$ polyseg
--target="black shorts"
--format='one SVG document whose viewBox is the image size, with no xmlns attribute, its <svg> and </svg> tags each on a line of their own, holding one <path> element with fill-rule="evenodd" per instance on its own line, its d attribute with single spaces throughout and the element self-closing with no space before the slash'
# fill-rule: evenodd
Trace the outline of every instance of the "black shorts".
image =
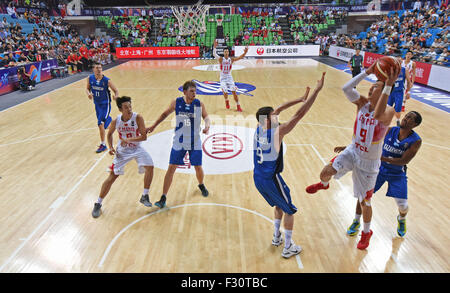
<svg viewBox="0 0 450 293">
<path fill-rule="evenodd" d="M 361 73 L 361 68 L 359 67 L 355 67 L 353 68 L 352 69 L 352 77 L 354 77 Z"/>
</svg>

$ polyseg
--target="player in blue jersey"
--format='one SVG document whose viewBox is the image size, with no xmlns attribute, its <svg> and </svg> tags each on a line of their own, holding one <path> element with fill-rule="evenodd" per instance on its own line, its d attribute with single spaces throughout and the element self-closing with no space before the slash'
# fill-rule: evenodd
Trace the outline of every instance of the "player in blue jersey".
<svg viewBox="0 0 450 293">
<path fill-rule="evenodd" d="M 389 96 L 387 104 L 394 107 L 397 126 L 400 126 L 400 121 L 402 109 L 403 105 L 404 105 L 405 93 L 409 92 L 412 86 L 410 71 L 402 64 L 401 70 L 399 75 L 395 83 Z M 405 80 L 406 82 L 406 89 L 405 86 Z M 402 62 L 403 60 L 398 61 Z"/>
<path fill-rule="evenodd" d="M 119 95 L 118 90 L 109 78 L 102 74 L 102 64 L 95 62 L 93 65 L 93 72 L 95 73 L 90 75 L 87 80 L 86 91 L 88 98 L 94 102 L 101 142 L 96 151 L 98 153 L 105 151 L 107 149 L 105 139 L 105 129 L 107 129 L 112 120 L 110 116 L 111 106 L 111 95 L 109 89 L 111 89 L 114 93 L 113 99 L 115 100 Z"/>
<path fill-rule="evenodd" d="M 402 120 L 399 127 L 393 127 L 389 128 L 385 137 L 382 151 L 381 164 L 375 186 L 374 192 L 377 192 L 385 182 L 388 182 L 388 189 L 386 195 L 395 199 L 399 210 L 397 232 L 399 236 L 403 237 L 406 232 L 406 222 L 405 218 L 408 211 L 407 192 L 407 185 L 406 166 L 417 153 L 421 145 L 422 141 L 420 137 L 413 129 L 421 123 L 422 119 L 421 115 L 415 111 L 410 111 Z M 356 208 L 355 218 L 346 233 L 352 236 L 357 235 L 360 225 L 360 220 L 362 211 L 358 204 Z M 346 147 L 336 147 L 335 152 L 341 152 Z"/>
<path fill-rule="evenodd" d="M 192 81 L 186 81 L 183 86 L 183 90 L 184 96 L 173 100 L 169 106 L 154 123 L 154 124 L 147 129 L 148 134 L 153 132 L 155 128 L 173 112 L 175 111 L 176 115 L 176 125 L 174 138 L 172 148 L 170 155 L 169 165 L 164 179 L 163 192 L 161 199 L 154 204 L 160 208 L 166 207 L 166 197 L 170 187 L 175 171 L 179 165 L 185 165 L 183 160 L 187 152 L 189 153 L 189 159 L 191 164 L 195 169 L 197 179 L 199 183 L 199 187 L 204 197 L 208 196 L 209 193 L 203 182 L 204 176 L 202 165 L 202 149 L 200 135 L 200 130 L 201 119 L 203 118 L 205 122 L 204 134 L 208 134 L 210 126 L 210 121 L 204 104 L 199 100 L 195 98 L 196 94 L 196 83 Z"/>
<path fill-rule="evenodd" d="M 298 209 L 293 204 L 290 195 L 290 191 L 280 174 L 283 169 L 283 159 L 282 138 L 291 131 L 310 109 L 323 86 L 325 74 L 324 72 L 312 94 L 308 99 L 309 90 L 308 86 L 304 96 L 300 98 L 281 105 L 274 110 L 272 107 L 264 107 L 259 109 L 255 115 L 259 123 L 255 133 L 254 142 L 254 182 L 257 189 L 271 207 L 275 206 L 274 215 L 274 232 L 272 244 L 279 247 L 283 240 L 280 230 L 281 221 L 284 214 L 285 243 L 282 254 L 283 258 L 288 258 L 301 252 L 301 247 L 295 244 L 292 240 L 292 236 L 294 221 L 294 215 Z M 305 102 L 291 118 L 288 122 L 281 124 L 278 123 L 278 115 L 284 110 L 301 102 Z"/>
</svg>

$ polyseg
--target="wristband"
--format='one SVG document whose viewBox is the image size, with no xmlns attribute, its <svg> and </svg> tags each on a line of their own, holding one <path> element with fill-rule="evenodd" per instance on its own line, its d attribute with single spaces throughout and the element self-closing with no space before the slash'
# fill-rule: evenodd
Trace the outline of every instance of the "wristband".
<svg viewBox="0 0 450 293">
<path fill-rule="evenodd" d="M 392 86 L 384 86 L 382 93 L 382 94 L 386 94 L 388 96 L 390 95 L 392 88 Z"/>
</svg>

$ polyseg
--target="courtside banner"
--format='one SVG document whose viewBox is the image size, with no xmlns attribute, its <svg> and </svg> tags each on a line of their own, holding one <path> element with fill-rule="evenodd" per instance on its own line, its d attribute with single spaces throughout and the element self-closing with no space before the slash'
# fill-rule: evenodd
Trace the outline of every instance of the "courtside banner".
<svg viewBox="0 0 450 293">
<path fill-rule="evenodd" d="M 382 57 L 384 57 L 384 55 L 374 53 L 370 52 L 364 52 L 364 67 L 369 67 L 378 59 Z"/>
<path fill-rule="evenodd" d="M 330 46 L 329 51 L 329 56 L 335 58 L 348 62 L 353 55 L 355 54 L 355 50 L 353 49 L 346 48 L 335 46 Z M 363 58 L 364 60 L 364 56 L 365 52 L 361 51 L 360 50 L 360 54 Z"/>
<path fill-rule="evenodd" d="M 429 79 L 432 66 L 431 64 L 419 62 L 415 61 L 416 65 L 416 73 L 415 82 L 422 83 L 420 84 L 430 85 L 429 83 Z"/>
<path fill-rule="evenodd" d="M 318 45 L 288 45 L 284 46 L 280 45 L 278 46 L 249 46 L 248 51 L 246 55 L 248 57 L 285 57 L 308 56 L 319 56 L 320 46 Z M 239 56 L 243 54 L 245 46 L 235 46 L 235 57 Z"/>
<path fill-rule="evenodd" d="M 117 58 L 188 58 L 199 57 L 199 46 L 193 46 L 191 47 L 130 47 L 116 48 L 116 54 Z"/>
</svg>

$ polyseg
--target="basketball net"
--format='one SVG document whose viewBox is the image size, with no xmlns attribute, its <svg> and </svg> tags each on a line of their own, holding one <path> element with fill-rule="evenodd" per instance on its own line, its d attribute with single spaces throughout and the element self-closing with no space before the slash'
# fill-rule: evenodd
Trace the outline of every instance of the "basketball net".
<svg viewBox="0 0 450 293">
<path fill-rule="evenodd" d="M 171 6 L 174 15 L 177 19 L 179 24 L 179 35 L 193 35 L 191 34 L 206 32 L 206 27 L 205 16 L 209 9 L 209 5 L 201 5 L 202 1 L 203 0 L 199 0 L 196 4 L 185 7 L 181 6 Z"/>
</svg>

